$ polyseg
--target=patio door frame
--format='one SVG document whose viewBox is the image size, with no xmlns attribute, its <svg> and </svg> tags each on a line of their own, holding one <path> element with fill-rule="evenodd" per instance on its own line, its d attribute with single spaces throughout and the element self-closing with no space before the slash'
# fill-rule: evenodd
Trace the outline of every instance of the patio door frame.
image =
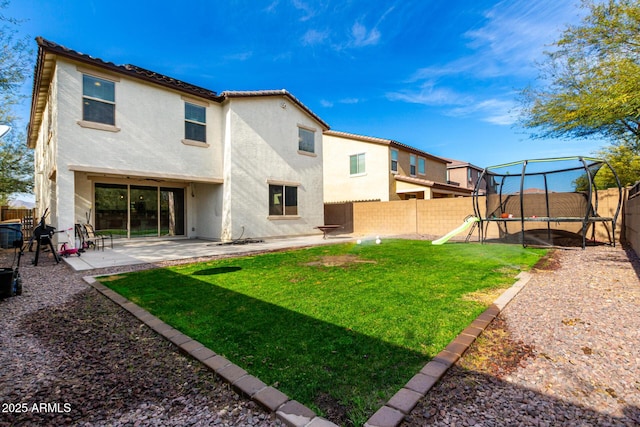
<svg viewBox="0 0 640 427">
<path fill-rule="evenodd" d="M 186 237 L 186 222 L 187 218 L 186 205 L 186 186 L 178 183 L 165 182 L 164 185 L 157 184 L 150 186 L 148 182 L 130 181 L 123 182 L 123 180 L 113 179 L 115 180 L 102 180 L 94 182 L 92 191 L 93 201 L 92 206 L 96 208 L 96 189 L 100 186 L 116 186 L 120 187 L 124 190 L 126 187 L 126 238 L 129 239 L 138 237 L 143 238 L 176 237 Z M 146 188 L 150 190 L 155 188 L 156 200 L 155 206 L 156 212 L 156 232 L 154 235 L 140 236 L 132 236 L 132 202 L 134 202 L 131 195 L 132 187 L 140 189 Z M 176 234 L 173 236 L 165 236 L 161 234 L 162 228 L 162 219 L 161 210 L 162 206 L 161 195 L 163 190 L 178 190 L 182 191 L 181 213 L 175 216 L 182 218 L 181 225 L 176 228 L 182 229 L 182 234 Z M 92 220 L 98 229 L 104 227 L 98 227 L 97 220 L 98 210 L 93 208 Z"/>
</svg>

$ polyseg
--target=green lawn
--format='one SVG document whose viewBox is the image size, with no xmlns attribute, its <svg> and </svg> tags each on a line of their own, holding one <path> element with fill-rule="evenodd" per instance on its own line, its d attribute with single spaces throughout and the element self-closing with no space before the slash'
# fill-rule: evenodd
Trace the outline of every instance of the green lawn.
<svg viewBox="0 0 640 427">
<path fill-rule="evenodd" d="M 528 269 L 547 251 L 512 245 L 449 244 L 434 247 L 427 241 L 388 240 L 377 246 L 371 242 L 341 244 L 179 266 L 133 273 L 103 283 L 176 328 L 232 361 L 260 379 L 338 423 L 350 422 L 359 426 L 490 304 L 496 290 L 512 285 L 519 271 Z"/>
</svg>

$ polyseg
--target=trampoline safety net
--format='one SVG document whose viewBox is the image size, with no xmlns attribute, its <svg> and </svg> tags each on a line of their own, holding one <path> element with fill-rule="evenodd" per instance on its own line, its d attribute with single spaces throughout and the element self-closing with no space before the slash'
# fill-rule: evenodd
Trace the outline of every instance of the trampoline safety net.
<svg viewBox="0 0 640 427">
<path fill-rule="evenodd" d="M 596 224 L 603 224 L 606 228 L 610 243 L 615 245 L 615 227 L 622 200 L 622 193 L 616 173 L 605 160 L 588 157 L 569 157 L 563 158 L 525 160 L 486 168 L 482 173 L 473 193 L 475 214 L 480 220 L 480 241 L 486 241 L 489 235 L 496 236 L 496 226 L 498 240 L 508 242 L 518 242 L 527 245 L 581 246 L 586 247 L 588 232 L 594 240 Z M 618 205 L 613 215 L 601 216 L 598 212 L 598 192 L 596 175 L 606 168 L 614 175 L 618 190 Z"/>
</svg>

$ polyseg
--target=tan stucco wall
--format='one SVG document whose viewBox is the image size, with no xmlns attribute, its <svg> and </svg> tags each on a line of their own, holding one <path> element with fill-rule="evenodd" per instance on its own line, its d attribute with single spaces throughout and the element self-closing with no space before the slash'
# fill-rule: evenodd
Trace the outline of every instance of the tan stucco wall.
<svg viewBox="0 0 640 427">
<path fill-rule="evenodd" d="M 640 254 L 640 195 L 626 201 L 624 209 L 625 229 L 625 238 L 637 254 Z"/>
<path fill-rule="evenodd" d="M 285 97 L 233 98 L 225 104 L 225 185 L 222 240 L 238 238 L 244 230 L 244 237 L 260 237 L 287 236 L 320 233 L 314 227 L 324 224 L 323 186 L 323 146 L 321 125 Z M 268 190 L 270 182 L 298 186 L 298 218 L 269 218 L 269 203 Z M 299 126 L 314 131 L 315 143 L 315 153 L 311 155 L 298 152 Z"/>
<path fill-rule="evenodd" d="M 36 194 L 39 213 L 48 207 L 51 211 L 50 223 L 60 229 L 72 227 L 75 222 L 84 222 L 86 213 L 92 211 L 95 182 L 111 182 L 139 184 L 149 177 L 149 185 L 164 185 L 185 188 L 186 220 L 185 229 L 188 236 L 223 240 L 240 237 L 244 228 L 244 237 L 270 237 L 320 233 L 313 228 L 323 224 L 322 141 L 323 125 L 285 96 L 234 98 L 224 104 L 188 96 L 176 91 L 120 75 L 115 76 L 59 57 L 54 74 L 50 96 L 56 108 L 52 115 L 51 133 L 46 111 L 38 133 L 35 150 Z M 107 129 L 97 129 L 95 124 L 82 123 L 82 74 L 92 74 L 115 81 L 116 125 Z M 268 184 L 270 180 L 298 185 L 299 217 L 276 220 L 268 218 Z M 184 101 L 206 106 L 206 144 L 199 144 L 184 140 Z M 316 153 L 311 156 L 298 153 L 298 125 L 315 131 Z"/>
<path fill-rule="evenodd" d="M 326 203 L 360 200 L 374 200 L 389 201 L 389 177 L 390 159 L 388 146 L 342 137 L 324 134 L 323 138 L 324 150 L 324 198 Z M 350 155 L 365 153 L 365 173 L 352 176 L 350 172 Z"/>
<path fill-rule="evenodd" d="M 441 236 L 451 231 L 463 223 L 465 217 L 474 213 L 472 197 L 442 198 L 441 199 L 382 202 L 354 203 L 353 212 L 354 235 L 381 235 L 420 234 L 434 236 Z M 599 191 L 599 200 L 598 213 L 603 217 L 613 217 L 618 201 L 618 194 L 617 189 Z M 609 233 L 607 227 L 601 223 L 596 223 L 596 240 L 609 242 Z M 636 205 L 638 212 L 631 211 L 627 215 L 627 221 L 631 220 L 636 228 L 640 233 L 640 200 Z M 553 223 L 551 228 L 576 232 L 581 229 L 581 224 L 561 223 Z M 490 223 L 487 228 L 487 237 L 492 238 L 498 237 L 498 229 L 496 223 Z M 616 241 L 619 242 L 622 222 L 622 217 L 620 213 L 616 227 Z M 509 232 L 517 233 L 522 225 L 517 222 L 510 225 Z M 540 223 L 526 223 L 525 229 L 540 228 Z M 483 198 L 479 198 L 480 213 L 484 215 L 485 203 Z M 477 240 L 477 232 L 473 236 Z M 588 237 L 592 236 L 589 230 Z M 467 235 L 461 232 L 462 237 Z"/>
</svg>

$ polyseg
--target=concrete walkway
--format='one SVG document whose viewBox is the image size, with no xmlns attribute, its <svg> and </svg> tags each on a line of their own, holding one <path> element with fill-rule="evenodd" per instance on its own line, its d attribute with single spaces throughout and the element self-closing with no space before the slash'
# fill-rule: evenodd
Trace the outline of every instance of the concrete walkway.
<svg viewBox="0 0 640 427">
<path fill-rule="evenodd" d="M 216 242 L 192 239 L 159 240 L 155 239 L 147 239 L 114 241 L 113 249 L 107 246 L 104 251 L 88 249 L 79 256 L 74 255 L 61 258 L 76 271 L 84 271 L 100 268 L 159 262 L 164 261 L 203 257 L 248 254 L 252 253 L 337 243 L 351 241 L 352 237 L 333 236 L 323 240 L 322 235 L 307 236 L 287 238 L 267 239 L 259 243 L 233 244 L 223 244 Z"/>
</svg>

